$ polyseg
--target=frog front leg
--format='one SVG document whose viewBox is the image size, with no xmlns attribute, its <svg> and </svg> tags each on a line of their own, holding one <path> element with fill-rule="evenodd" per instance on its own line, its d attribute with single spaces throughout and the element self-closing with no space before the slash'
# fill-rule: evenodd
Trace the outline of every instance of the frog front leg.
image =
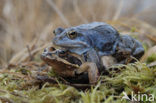
<svg viewBox="0 0 156 103">
<path fill-rule="evenodd" d="M 95 63 L 91 62 L 86 62 L 82 64 L 79 69 L 76 70 L 76 74 L 80 74 L 84 72 L 87 72 L 88 74 L 89 82 L 90 84 L 94 84 L 97 83 L 99 76 L 99 72 L 97 67 Z"/>
</svg>

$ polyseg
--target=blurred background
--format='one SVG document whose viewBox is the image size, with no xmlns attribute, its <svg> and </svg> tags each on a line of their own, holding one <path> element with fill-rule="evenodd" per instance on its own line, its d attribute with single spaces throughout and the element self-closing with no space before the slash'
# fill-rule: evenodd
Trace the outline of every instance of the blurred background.
<svg viewBox="0 0 156 103">
<path fill-rule="evenodd" d="M 0 0 L 0 65 L 4 65 L 14 60 L 19 56 L 21 59 L 20 52 L 28 49 L 28 51 L 32 49 L 37 51 L 43 48 L 45 44 L 50 43 L 53 36 L 52 31 L 56 28 L 60 26 L 65 27 L 75 26 L 83 23 L 87 23 L 95 21 L 100 21 L 105 22 L 114 26 L 120 32 L 124 34 L 133 34 L 138 37 L 140 41 L 151 47 L 155 45 L 156 41 L 155 37 L 156 33 L 155 27 L 156 27 L 156 0 Z M 27 53 L 26 51 L 22 53 Z"/>
</svg>

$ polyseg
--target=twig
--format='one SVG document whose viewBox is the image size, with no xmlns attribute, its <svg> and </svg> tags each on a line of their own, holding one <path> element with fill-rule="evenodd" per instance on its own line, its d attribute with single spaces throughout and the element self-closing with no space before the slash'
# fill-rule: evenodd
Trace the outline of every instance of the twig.
<svg viewBox="0 0 156 103">
<path fill-rule="evenodd" d="M 80 11 L 79 8 L 77 4 L 77 0 L 73 0 L 73 4 L 75 8 L 76 13 L 81 20 L 85 23 L 89 22 L 84 18 L 84 17 Z"/>
<path fill-rule="evenodd" d="M 123 7 L 124 1 L 125 0 L 121 0 L 120 2 L 117 10 L 114 17 L 113 16 L 113 20 L 117 20 L 119 17 Z"/>
<path fill-rule="evenodd" d="M 31 62 L 33 59 L 33 57 L 30 50 L 29 45 L 26 46 L 27 48 L 30 59 Z"/>
<path fill-rule="evenodd" d="M 14 101 L 8 98 L 1 96 L 0 95 L 0 100 L 2 100 L 2 102 L 9 103 L 16 103 Z"/>
<path fill-rule="evenodd" d="M 46 0 L 47 2 L 55 11 L 60 17 L 62 21 L 63 21 L 65 25 L 70 26 L 69 22 L 68 21 L 61 11 L 60 11 L 54 3 L 53 0 Z"/>
<path fill-rule="evenodd" d="M 151 40 L 156 43 L 156 36 L 149 35 L 147 34 L 148 35 L 144 35 Z"/>
<path fill-rule="evenodd" d="M 15 77 L 21 78 L 26 80 L 30 80 L 31 78 L 26 75 L 24 75 L 20 73 L 7 71 L 6 70 L 4 71 L 5 70 L 0 70 L 0 74 L 2 74 L 6 73 L 10 75 L 17 76 Z"/>
<path fill-rule="evenodd" d="M 154 67 L 156 67 L 156 61 L 153 62 L 147 65 L 149 68 Z"/>
</svg>

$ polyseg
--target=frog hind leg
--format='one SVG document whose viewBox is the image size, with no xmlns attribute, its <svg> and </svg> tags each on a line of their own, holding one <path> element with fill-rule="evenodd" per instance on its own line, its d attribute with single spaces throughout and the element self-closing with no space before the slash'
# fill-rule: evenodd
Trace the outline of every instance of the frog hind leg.
<svg viewBox="0 0 156 103">
<path fill-rule="evenodd" d="M 84 62 L 76 72 L 76 74 L 80 74 L 84 72 L 87 72 L 88 73 L 89 83 L 92 84 L 96 84 L 98 80 L 99 76 L 99 72 L 97 67 L 95 63 L 91 62 L 85 62 L 85 64 Z"/>
<path fill-rule="evenodd" d="M 143 55 L 144 53 L 144 49 L 142 45 L 139 41 L 135 40 L 135 50 L 133 51 L 133 55 L 136 59 L 140 59 Z"/>
</svg>

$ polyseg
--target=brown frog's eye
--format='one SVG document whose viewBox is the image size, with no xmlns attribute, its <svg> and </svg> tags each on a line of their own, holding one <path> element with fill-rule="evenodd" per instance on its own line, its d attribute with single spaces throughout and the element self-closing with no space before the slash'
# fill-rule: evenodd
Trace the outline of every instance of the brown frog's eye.
<svg viewBox="0 0 156 103">
<path fill-rule="evenodd" d="M 77 33 L 75 31 L 67 34 L 68 38 L 73 39 L 75 39 L 77 37 Z"/>
<path fill-rule="evenodd" d="M 57 50 L 53 47 L 49 47 L 49 51 L 54 51 Z"/>
</svg>

